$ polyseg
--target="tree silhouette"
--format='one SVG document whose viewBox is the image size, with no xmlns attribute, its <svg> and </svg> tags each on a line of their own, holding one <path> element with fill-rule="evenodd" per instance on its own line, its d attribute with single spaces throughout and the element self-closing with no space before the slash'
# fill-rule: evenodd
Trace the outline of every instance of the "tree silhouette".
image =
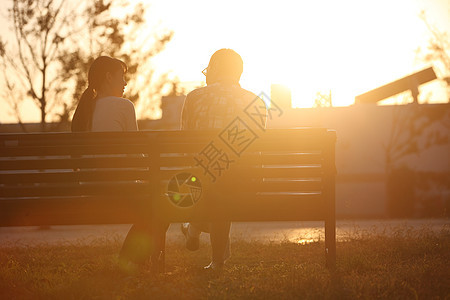
<svg viewBox="0 0 450 300">
<path fill-rule="evenodd" d="M 116 1 L 97 1 L 94 5 L 88 6 L 83 13 L 83 17 L 87 22 L 83 32 L 87 38 L 85 42 L 86 47 L 75 49 L 70 49 L 64 52 L 60 57 L 63 66 L 65 81 L 74 80 L 75 84 L 72 97 L 73 101 L 68 103 L 60 116 L 62 122 L 68 121 L 69 117 L 76 107 L 79 99 L 87 84 L 87 71 L 89 66 L 98 55 L 107 55 L 119 58 L 128 64 L 126 97 L 136 103 L 138 102 L 148 110 L 154 110 L 160 105 L 156 102 L 161 96 L 163 88 L 167 85 L 169 91 L 170 83 L 165 73 L 158 78 L 151 63 L 151 58 L 161 52 L 173 36 L 173 32 L 168 30 L 161 30 L 153 32 L 149 32 L 145 25 L 145 16 L 147 9 L 142 3 L 137 4 L 132 12 L 120 20 L 111 16 L 110 12 Z M 142 82 L 138 82 L 138 74 Z"/>
<path fill-rule="evenodd" d="M 436 146 L 449 144 L 450 138 L 448 134 L 450 126 L 450 110 L 447 108 L 422 105 L 415 103 L 393 106 L 392 123 L 387 141 L 383 145 L 385 162 L 386 182 L 388 201 L 388 213 L 393 217 L 412 217 L 414 213 L 414 207 L 417 200 L 414 192 L 416 188 L 423 185 L 417 178 L 420 173 L 412 166 L 405 164 L 405 158 L 411 155 L 420 155 L 424 151 Z M 408 98 L 406 98 L 404 103 L 408 103 Z M 440 104 L 447 106 L 449 104 Z"/>
<path fill-rule="evenodd" d="M 12 0 L 12 6 L 9 10 L 9 17 L 12 22 L 14 37 L 12 46 L 0 40 L 1 65 L 5 81 L 5 87 L 2 99 L 7 101 L 17 119 L 21 123 L 19 108 L 22 101 L 27 98 L 31 98 L 40 110 L 40 119 L 43 131 L 47 121 L 68 122 L 82 92 L 86 86 L 88 66 L 98 55 L 110 55 L 124 60 L 128 66 L 129 84 L 127 88 L 127 98 L 135 102 L 142 98 L 154 101 L 149 95 L 159 95 L 163 86 L 168 83 L 167 76 L 156 77 L 151 64 L 151 58 L 160 53 L 171 39 L 173 32 L 166 30 L 150 31 L 144 26 L 147 7 L 142 4 L 132 5 L 120 0 L 104 0 L 77 2 L 77 3 L 65 0 Z M 130 12 L 119 19 L 113 16 L 112 11 L 117 8 Z M 138 85 L 137 78 L 138 72 L 145 79 Z"/>
<path fill-rule="evenodd" d="M 444 178 L 440 175 L 416 170 L 412 167 L 405 164 L 403 159 L 410 155 L 419 155 L 424 151 L 435 146 L 444 145 L 450 143 L 450 137 L 448 133 L 450 128 L 450 111 L 447 104 L 437 107 L 414 103 L 405 105 L 399 105 L 394 108 L 390 134 L 387 140 L 383 145 L 387 178 L 388 209 L 391 216 L 400 217 L 411 217 L 414 213 L 414 207 L 420 199 L 416 199 L 415 189 L 425 189 L 432 185 L 447 188 L 449 177 Z M 418 59 L 432 64 L 439 80 L 444 83 L 447 89 L 447 99 L 450 100 L 450 40 L 447 32 L 440 30 L 429 22 L 423 10 L 420 15 L 428 29 L 430 36 L 426 49 L 419 47 L 417 51 Z M 426 203 L 421 205 L 425 207 L 436 202 L 429 198 Z M 404 98 L 404 104 L 411 101 Z"/>
<path fill-rule="evenodd" d="M 65 37 L 68 33 L 62 34 L 64 28 L 69 26 L 68 19 L 63 17 L 65 1 L 56 3 L 52 0 L 33 1 L 19 0 L 12 0 L 12 6 L 9 10 L 9 17 L 12 23 L 15 47 L 10 50 L 6 42 L 0 41 L 1 49 L 2 67 L 6 88 L 5 94 L 3 98 L 8 100 L 20 122 L 19 105 L 27 97 L 31 98 L 40 111 L 41 123 L 45 123 L 47 114 L 54 106 L 62 89 L 58 88 L 57 79 L 49 74 L 58 72 L 60 68 L 57 63 L 59 52 L 63 46 Z"/>
<path fill-rule="evenodd" d="M 435 69 L 438 77 L 446 86 L 447 92 L 447 100 L 450 101 L 450 40 L 449 33 L 445 31 L 440 30 L 434 25 L 429 22 L 427 17 L 425 11 L 420 12 L 420 17 L 424 22 L 430 34 L 430 37 L 426 48 L 420 47 L 416 50 L 420 60 L 427 62 L 433 63 Z"/>
</svg>

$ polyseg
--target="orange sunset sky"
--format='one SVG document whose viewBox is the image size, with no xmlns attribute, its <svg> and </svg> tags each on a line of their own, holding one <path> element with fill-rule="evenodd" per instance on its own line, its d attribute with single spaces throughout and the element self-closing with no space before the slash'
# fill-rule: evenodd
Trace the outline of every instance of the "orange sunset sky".
<svg viewBox="0 0 450 300">
<path fill-rule="evenodd" d="M 367 1 L 350 0 L 288 1 L 284 0 L 270 1 L 169 1 L 146 1 L 150 6 L 147 18 L 149 29 L 155 25 L 175 31 L 173 39 L 154 61 L 159 73 L 170 72 L 172 78 L 177 77 L 187 88 L 205 80 L 202 72 L 214 51 L 221 48 L 231 48 L 240 53 L 244 61 L 244 71 L 241 81 L 243 87 L 257 94 L 264 92 L 269 95 L 271 83 L 284 84 L 292 90 L 293 107 L 308 107 L 312 105 L 315 92 L 332 90 L 333 106 L 351 105 L 357 95 L 422 69 L 431 65 L 417 59 L 416 48 L 425 46 L 430 36 L 425 24 L 418 16 L 423 9 L 429 21 L 441 31 L 450 32 L 450 3 L 446 0 L 389 0 Z M 427 85 L 424 89 L 432 102 L 443 102 L 446 98 L 442 84 L 436 81 Z M 39 115 L 36 108 L 25 105 L 26 115 L 25 121 L 39 121 Z M 3 108 L 0 112 L 0 122 L 10 122 L 11 119 Z"/>
</svg>

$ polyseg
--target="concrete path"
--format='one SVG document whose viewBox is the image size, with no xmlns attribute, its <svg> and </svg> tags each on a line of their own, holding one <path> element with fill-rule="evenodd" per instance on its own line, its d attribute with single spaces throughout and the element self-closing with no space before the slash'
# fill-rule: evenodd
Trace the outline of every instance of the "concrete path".
<svg viewBox="0 0 450 300">
<path fill-rule="evenodd" d="M 48 229 L 44 229 L 37 227 L 6 227 L 0 228 L 0 247 L 21 246 L 25 247 L 42 244 L 56 245 L 61 244 L 94 244 L 112 241 L 122 241 L 131 225 L 97 225 L 95 226 L 53 226 Z M 323 222 L 260 222 L 256 223 L 233 223 L 232 232 L 232 241 L 243 239 L 253 241 L 271 242 L 290 241 L 305 244 L 324 239 Z M 404 235 L 423 230 L 430 230 L 436 232 L 444 230 L 450 233 L 450 219 L 413 219 L 411 220 L 345 220 L 337 221 L 337 239 L 342 241 L 374 234 L 389 235 L 400 234 Z M 183 237 L 179 230 L 180 224 L 171 224 L 167 236 L 167 243 L 176 243 L 182 241 Z M 207 242 L 210 236 L 206 234 L 202 234 L 202 241 Z"/>
</svg>

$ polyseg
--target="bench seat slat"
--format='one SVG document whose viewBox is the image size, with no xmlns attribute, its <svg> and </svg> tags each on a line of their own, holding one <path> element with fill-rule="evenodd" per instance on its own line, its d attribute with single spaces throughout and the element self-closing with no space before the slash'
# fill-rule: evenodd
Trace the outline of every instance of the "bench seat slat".
<svg viewBox="0 0 450 300">
<path fill-rule="evenodd" d="M 141 195 L 132 197 L 128 195 L 126 198 L 112 195 L 110 196 L 56 197 L 22 198 L 0 199 L 0 226 L 8 226 L 67 225 L 113 224 L 131 224 L 138 221 L 144 222 L 149 220 L 152 212 L 152 205 L 148 198 Z"/>
<path fill-rule="evenodd" d="M 256 195 L 252 197 L 217 199 L 208 205 L 199 202 L 197 210 L 176 210 L 170 205 L 163 206 L 154 208 L 173 222 L 198 221 L 216 221 L 220 220 L 241 221 L 284 221 L 307 220 L 324 220 L 323 216 L 323 212 L 325 205 L 322 195 L 318 193 L 305 193 L 301 195 L 284 195 L 280 194 Z"/>
</svg>

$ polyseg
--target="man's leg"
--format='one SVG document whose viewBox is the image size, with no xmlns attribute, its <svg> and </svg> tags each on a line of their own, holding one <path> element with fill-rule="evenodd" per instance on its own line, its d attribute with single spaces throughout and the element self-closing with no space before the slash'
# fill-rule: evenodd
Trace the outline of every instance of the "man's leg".
<svg viewBox="0 0 450 300">
<path fill-rule="evenodd" d="M 181 230 L 185 237 L 186 241 L 186 248 L 189 250 L 194 251 L 199 249 L 199 240 L 201 232 L 209 232 L 210 230 L 209 226 L 210 227 L 208 223 L 201 223 L 196 222 L 192 223 L 182 223 L 181 226 Z"/>
<path fill-rule="evenodd" d="M 222 267 L 225 261 L 229 258 L 231 253 L 230 244 L 230 236 L 231 222 L 215 222 L 211 224 L 211 228 L 210 237 L 212 249 L 212 263 L 207 267 Z"/>
</svg>

